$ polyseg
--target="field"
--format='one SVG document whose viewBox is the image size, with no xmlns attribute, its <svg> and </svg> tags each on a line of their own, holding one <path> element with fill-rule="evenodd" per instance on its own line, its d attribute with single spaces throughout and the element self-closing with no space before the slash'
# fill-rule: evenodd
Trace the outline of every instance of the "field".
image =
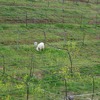
<svg viewBox="0 0 100 100">
<path fill-rule="evenodd" d="M 5 0 L 0 0 L 0 100 L 70 100 L 66 98 L 70 96 L 70 95 L 74 96 L 74 100 L 100 100 L 100 2 L 97 0 L 75 0 L 77 1 L 71 0 L 19 0 L 9 0 L 8 2 Z M 40 42 L 45 42 L 45 49 L 42 51 L 36 51 L 34 44 L 35 41 Z"/>
</svg>

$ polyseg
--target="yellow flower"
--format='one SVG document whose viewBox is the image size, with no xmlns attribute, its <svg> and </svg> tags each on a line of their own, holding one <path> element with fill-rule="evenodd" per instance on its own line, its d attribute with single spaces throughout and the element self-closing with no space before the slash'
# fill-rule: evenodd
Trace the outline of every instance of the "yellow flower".
<svg viewBox="0 0 100 100">
<path fill-rule="evenodd" d="M 21 84 L 15 86 L 17 87 L 15 88 L 19 89 L 23 88 L 23 85 Z"/>
</svg>

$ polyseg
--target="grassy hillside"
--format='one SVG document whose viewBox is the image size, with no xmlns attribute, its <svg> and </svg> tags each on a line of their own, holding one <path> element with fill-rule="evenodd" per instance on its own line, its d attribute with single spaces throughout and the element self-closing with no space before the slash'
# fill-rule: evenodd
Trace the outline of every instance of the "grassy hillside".
<svg viewBox="0 0 100 100">
<path fill-rule="evenodd" d="M 22 0 L 19 1 L 15 0 L 9 0 L 8 2 L 5 0 L 0 0 L 0 100 L 58 100 L 62 100 L 66 95 L 75 95 L 75 100 L 81 100 L 89 98 L 94 98 L 94 100 L 99 100 L 100 98 L 100 39 L 100 4 L 92 0 L 88 3 L 86 2 L 82 2 L 64 1 L 64 3 L 60 0 L 54 0 L 48 1 L 44 0 L 26 0 L 28 1 Z M 35 41 L 40 42 L 42 41 L 45 42 L 45 50 L 40 52 L 36 51 L 34 44 Z M 78 96 L 76 95 L 82 94 L 88 94 L 90 95 Z M 90 94 L 94 92 L 94 95 Z"/>
</svg>

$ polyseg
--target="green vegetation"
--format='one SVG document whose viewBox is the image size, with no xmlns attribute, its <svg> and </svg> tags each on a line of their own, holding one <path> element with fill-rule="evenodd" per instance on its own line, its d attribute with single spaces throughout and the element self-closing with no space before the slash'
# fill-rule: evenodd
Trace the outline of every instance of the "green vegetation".
<svg viewBox="0 0 100 100">
<path fill-rule="evenodd" d="M 100 53 L 100 39 L 99 35 L 100 31 L 100 15 L 98 11 L 100 9 L 100 5 L 96 4 L 94 0 L 91 1 L 91 3 L 66 1 L 63 4 L 60 0 L 59 2 L 54 0 L 48 1 L 44 0 L 26 0 L 28 1 L 23 0 L 17 1 L 19 0 L 9 0 L 8 2 L 5 0 L 0 0 L 0 100 L 58 100 L 62 100 L 65 96 L 65 92 L 67 89 L 68 94 L 74 94 L 72 95 L 78 94 L 93 93 L 93 86 L 94 86 L 94 92 L 96 93 L 100 92 L 100 63 L 99 59 Z M 39 42 L 44 41 L 46 47 L 44 51 L 38 52 L 33 45 L 35 41 Z M 94 97 L 94 100 L 97 98 L 99 100 L 100 98 L 100 94 L 96 94 Z M 44 33 L 46 34 L 46 40 L 45 42 Z M 74 100 L 79 100 L 76 96 Z M 94 79 L 94 84 L 96 85 L 93 85 L 93 79 Z"/>
</svg>

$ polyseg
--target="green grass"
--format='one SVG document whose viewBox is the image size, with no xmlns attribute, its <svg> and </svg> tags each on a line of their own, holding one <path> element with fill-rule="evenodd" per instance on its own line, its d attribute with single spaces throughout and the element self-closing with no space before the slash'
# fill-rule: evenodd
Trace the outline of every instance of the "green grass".
<svg viewBox="0 0 100 100">
<path fill-rule="evenodd" d="M 94 88 L 96 92 L 100 92 L 100 63 L 99 59 L 100 53 L 100 47 L 99 49 L 100 40 L 99 36 L 100 30 L 99 31 L 100 26 L 99 23 L 96 27 L 95 22 L 95 15 L 99 16 L 97 21 L 99 22 L 100 14 L 94 9 L 99 9 L 99 3 L 98 5 L 90 3 L 88 4 L 80 2 L 76 4 L 69 1 L 64 4 L 60 2 L 54 1 L 49 1 L 49 7 L 47 1 L 37 1 L 27 0 L 27 2 L 24 0 L 11 0 L 7 3 L 6 0 L 1 0 L 0 3 L 3 4 L 0 8 L 0 23 L 1 21 L 0 28 L 0 100 L 26 100 L 26 92 L 27 88 L 26 83 L 29 84 L 29 100 L 43 100 L 61 100 L 65 95 L 65 88 L 66 90 L 64 78 L 66 78 L 68 91 L 68 95 L 69 93 L 75 94 L 92 93 L 93 76 L 94 76 L 95 84 Z M 44 21 L 45 19 L 49 19 L 52 21 L 51 23 L 47 22 L 48 23 L 43 22 L 35 23 L 28 23 L 26 28 L 26 23 L 11 23 L 5 20 L 8 18 L 14 20 L 19 18 L 21 20 L 26 20 L 25 13 L 26 15 L 26 10 L 28 15 L 28 19 L 36 18 L 36 19 Z M 36 51 L 36 49 L 33 44 L 35 41 L 39 42 L 44 41 L 44 31 L 46 34 L 46 46 L 45 50 L 40 52 Z M 69 50 L 72 60 L 72 65 L 73 77 L 71 74 L 71 67 L 68 52 L 67 50 Z M 85 33 L 85 40 L 83 46 L 83 37 Z M 83 16 L 82 24 L 80 18 L 82 14 Z M 89 24 L 89 22 L 93 21 L 93 24 Z M 5 75 L 3 72 L 5 67 Z M 99 100 L 100 96 L 96 96 Z M 32 75 L 30 77 L 30 70 Z M 84 30 L 80 29 L 81 26 Z M 79 18 L 75 17 L 79 15 Z M 93 2 L 95 1 L 90 1 Z"/>
</svg>

